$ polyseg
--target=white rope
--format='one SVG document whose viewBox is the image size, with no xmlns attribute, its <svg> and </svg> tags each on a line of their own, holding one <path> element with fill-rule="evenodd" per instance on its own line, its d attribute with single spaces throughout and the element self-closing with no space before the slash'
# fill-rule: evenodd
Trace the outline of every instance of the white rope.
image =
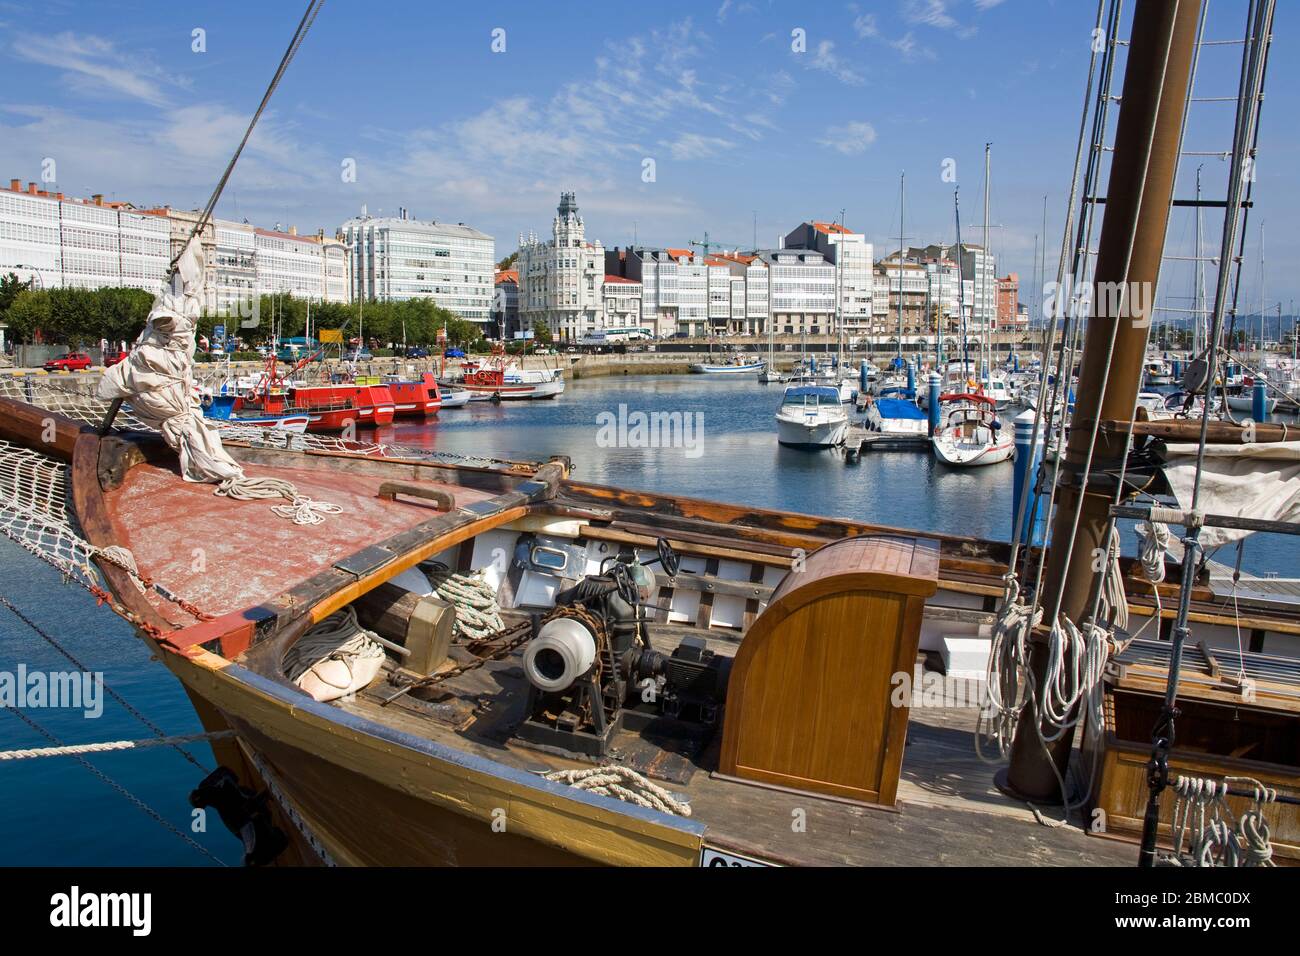
<svg viewBox="0 0 1300 956">
<path fill-rule="evenodd" d="M 374 633 L 363 628 L 358 623 L 355 609 L 349 605 L 335 612 L 309 629 L 284 655 L 284 672 L 290 681 L 300 686 L 310 674 L 326 686 L 345 693 L 351 689 L 361 662 L 384 659 L 384 649 L 375 639 Z M 337 661 L 344 664 L 347 678 L 344 682 L 331 678 L 328 672 L 319 666 L 330 661 Z"/>
<path fill-rule="evenodd" d="M 298 493 L 295 486 L 287 480 L 270 477 L 251 477 L 240 475 L 223 480 L 217 487 L 216 494 L 236 500 L 259 500 L 279 498 L 287 499 L 290 504 L 273 506 L 270 510 L 277 516 L 290 519 L 297 525 L 318 525 L 324 521 L 325 516 L 342 514 L 343 509 L 339 506 L 328 502 L 318 501 Z"/>
<path fill-rule="evenodd" d="M 1097 608 L 1100 618 L 1121 629 L 1127 631 L 1129 619 L 1129 612 L 1120 559 L 1123 544 L 1118 530 L 1112 523 L 1102 586 L 1100 606 Z"/>
<path fill-rule="evenodd" d="M 495 589 L 486 581 L 483 570 L 467 574 L 454 573 L 444 567 L 427 564 L 420 567 L 425 571 L 436 594 L 443 600 L 453 605 L 456 614 L 455 627 L 456 633 L 470 640 L 480 640 L 503 631 L 505 626 L 501 617 Z"/>
<path fill-rule="evenodd" d="M 1027 700 L 1027 682 L 1030 632 L 1041 622 L 1042 607 L 1032 609 L 1019 600 L 1019 586 L 1013 572 L 1006 579 L 1007 591 L 992 630 L 992 637 L 986 673 L 985 700 L 977 718 L 975 741 L 977 755 L 987 762 L 993 762 L 984 754 L 984 742 L 995 744 L 999 760 L 1008 757 L 1017 719 Z"/>
<path fill-rule="evenodd" d="M 1141 521 L 1136 525 L 1135 530 L 1138 540 L 1140 566 L 1145 578 L 1154 585 L 1165 581 L 1166 571 L 1165 557 L 1171 538 L 1168 525 L 1160 522 Z"/>
<path fill-rule="evenodd" d="M 686 817 L 691 816 L 691 809 L 688 802 L 679 800 L 666 790 L 631 768 L 613 765 L 582 769 L 560 770 L 545 774 L 543 778 L 549 781 L 563 783 L 594 794 L 611 797 L 640 806 Z"/>
<path fill-rule="evenodd" d="M 217 732 L 145 738 L 140 740 L 122 740 L 73 745 L 0 751 L 0 761 L 31 759 L 149 748 L 159 746 L 173 746 L 222 739 L 232 736 L 234 731 L 226 730 Z"/>
<path fill-rule="evenodd" d="M 1276 790 L 1265 786 L 1254 778 L 1226 776 L 1222 782 L 1207 778 L 1178 775 L 1171 784 L 1175 797 L 1172 820 L 1172 852 L 1162 857 L 1165 863 L 1176 866 L 1209 867 L 1273 867 L 1269 827 L 1263 815 L 1263 807 L 1276 799 Z M 1250 785 L 1254 796 L 1252 806 L 1234 823 L 1226 799 L 1232 783 Z"/>
</svg>

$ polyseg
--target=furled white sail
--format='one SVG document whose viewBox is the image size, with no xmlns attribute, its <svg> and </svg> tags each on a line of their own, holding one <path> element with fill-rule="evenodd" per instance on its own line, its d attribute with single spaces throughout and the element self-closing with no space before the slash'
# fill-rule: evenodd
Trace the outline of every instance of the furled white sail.
<svg viewBox="0 0 1300 956">
<path fill-rule="evenodd" d="M 1300 522 L 1300 440 L 1273 443 L 1233 444 L 1207 444 L 1201 489 L 1201 507 L 1205 513 L 1289 522 Z M 1198 447 L 1193 444 L 1169 444 L 1164 472 L 1181 509 L 1190 510 Z M 1199 535 L 1202 546 L 1212 547 L 1244 537 L 1251 532 L 1206 526 Z"/>
</svg>

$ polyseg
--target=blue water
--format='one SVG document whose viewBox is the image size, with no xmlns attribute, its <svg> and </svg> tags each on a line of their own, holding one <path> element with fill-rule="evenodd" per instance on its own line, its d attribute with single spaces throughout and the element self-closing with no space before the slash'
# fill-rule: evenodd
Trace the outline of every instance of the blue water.
<svg viewBox="0 0 1300 956">
<path fill-rule="evenodd" d="M 959 471 L 937 465 L 928 453 L 869 453 L 853 465 L 836 451 L 808 452 L 777 445 L 773 417 L 781 387 L 756 385 L 753 380 L 669 376 L 571 381 L 565 395 L 553 402 L 481 403 L 446 411 L 434 425 L 400 423 L 379 433 L 379 439 L 455 453 L 525 459 L 569 454 L 579 480 L 989 538 L 1007 538 L 1011 532 L 1011 463 Z M 0 865 L 102 864 L 209 865 L 213 864 L 69 758 L 0 763 Z M 173 734 L 201 731 L 185 693 L 126 626 L 79 587 L 63 584 L 55 570 L 0 537 L 0 592 L 166 731 Z M 189 832 L 190 810 L 186 797 L 202 774 L 171 749 L 161 748 L 87 758 L 181 830 Z M 698 445 L 663 448 L 608 447 L 602 441 L 601 412 L 617 414 L 620 403 L 633 412 L 679 412 L 701 422 Z M 32 711 L 41 724 L 67 742 L 143 738 L 151 734 L 111 700 L 98 720 L 59 710 Z M 0 670 L 13 671 L 21 661 L 31 669 L 66 670 L 73 666 L 4 608 L 0 606 Z M 1294 545 L 1274 536 L 1255 536 L 1246 546 L 1244 566 L 1253 572 L 1300 576 Z M 192 837 L 226 863 L 237 865 L 242 851 L 213 816 L 210 832 Z M 48 743 L 9 713 L 0 713 L 0 750 Z M 211 750 L 198 746 L 192 752 L 210 766 Z"/>
</svg>

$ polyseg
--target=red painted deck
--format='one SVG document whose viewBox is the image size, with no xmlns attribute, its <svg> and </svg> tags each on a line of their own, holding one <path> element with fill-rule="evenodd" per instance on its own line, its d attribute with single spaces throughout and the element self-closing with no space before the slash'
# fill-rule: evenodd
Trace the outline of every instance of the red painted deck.
<svg viewBox="0 0 1300 956">
<path fill-rule="evenodd" d="M 275 469 L 259 464 L 246 467 L 249 475 L 284 478 L 293 482 L 301 495 L 342 506 L 343 512 L 315 526 L 301 526 L 271 513 L 271 507 L 285 500 L 234 501 L 214 494 L 214 485 L 183 482 L 174 470 L 143 464 L 131 469 L 124 484 L 106 496 L 119 541 L 131 549 L 142 572 L 209 614 L 217 615 L 247 608 L 283 591 L 350 554 L 436 515 L 433 503 L 403 498 L 388 501 L 374 496 L 382 477 L 329 470 Z M 419 484 L 453 493 L 458 507 L 491 497 L 487 492 L 423 480 Z M 189 622 L 172 604 L 154 598 L 159 610 L 171 620 Z"/>
</svg>

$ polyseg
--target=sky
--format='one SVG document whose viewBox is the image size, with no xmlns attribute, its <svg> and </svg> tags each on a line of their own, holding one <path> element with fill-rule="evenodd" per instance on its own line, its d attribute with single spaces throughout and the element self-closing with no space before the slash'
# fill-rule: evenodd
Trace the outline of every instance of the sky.
<svg viewBox="0 0 1300 956">
<path fill-rule="evenodd" d="M 217 208 L 221 217 L 329 233 L 359 210 L 470 224 L 496 237 L 498 259 L 515 248 L 520 231 L 547 236 L 561 190 L 574 190 L 591 239 L 679 247 L 692 240 L 767 248 L 804 219 L 839 219 L 876 242 L 878 257 L 899 243 L 900 176 L 905 176 L 903 232 L 911 245 L 954 239 L 954 186 L 960 187 L 963 239 L 982 238 L 984 144 L 991 143 L 990 242 L 1001 272 L 1016 271 L 1027 285 L 1045 227 L 1052 272 L 1058 255 L 1096 14 L 1093 0 L 888 0 L 809 4 L 724 0 L 701 3 L 435 2 L 328 0 L 265 113 Z M 38 180 L 52 158 L 56 190 L 151 205 L 202 207 L 243 132 L 306 5 L 286 0 L 167 3 L 0 0 L 0 179 Z M 1246 310 L 1260 301 L 1259 226 L 1264 223 L 1263 302 L 1300 299 L 1300 272 L 1285 263 L 1286 225 L 1300 219 L 1298 100 L 1295 3 L 1278 9 L 1243 277 Z M 1230 145 L 1232 104 L 1194 104 L 1185 149 L 1226 150 Z M 1236 93 L 1240 48 L 1215 45 L 1202 54 L 1196 95 L 1229 96 Z M 1178 196 L 1193 195 L 1196 164 L 1204 164 L 1205 196 L 1223 197 L 1226 163 L 1216 157 L 1188 157 L 1181 166 Z M 1244 33 L 1245 0 L 1211 0 L 1206 37 L 1233 40 Z M 1192 292 L 1190 263 L 1167 267 L 1161 293 L 1169 303 Z M 1175 210 L 1168 251 L 1191 254 L 1194 214 Z M 1218 243 L 1221 218 L 1205 214 L 1206 246 Z"/>
</svg>

